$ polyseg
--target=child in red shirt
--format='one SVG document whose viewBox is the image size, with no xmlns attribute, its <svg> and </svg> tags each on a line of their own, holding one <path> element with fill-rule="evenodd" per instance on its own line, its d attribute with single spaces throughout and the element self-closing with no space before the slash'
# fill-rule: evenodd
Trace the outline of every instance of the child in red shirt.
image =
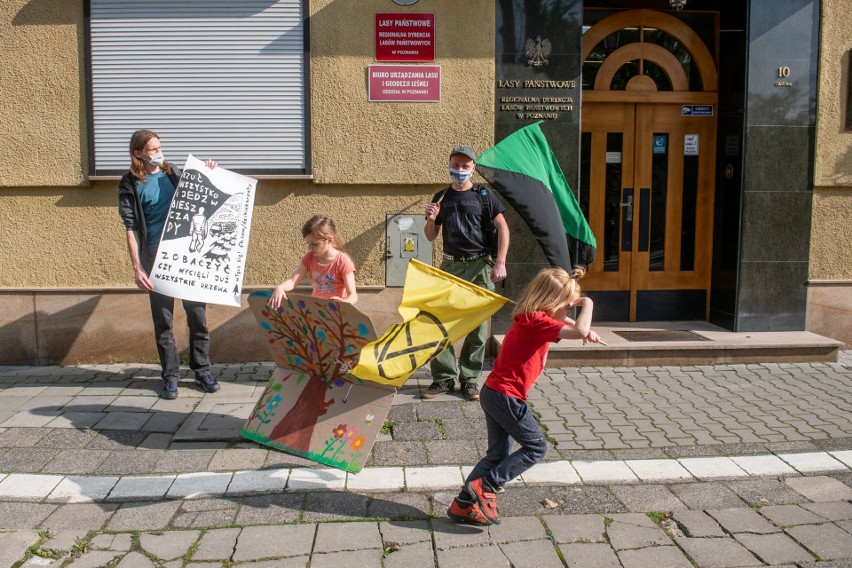
<svg viewBox="0 0 852 568">
<path fill-rule="evenodd" d="M 293 275 L 275 288 L 269 302 L 271 309 L 277 309 L 287 297 L 286 292 L 291 291 L 308 273 L 313 287 L 312 296 L 347 302 L 353 304 L 357 303 L 357 294 L 354 274 L 355 268 L 351 258 L 341 250 L 342 244 L 334 223 L 330 218 L 318 215 L 308 220 L 302 228 L 302 235 L 309 251 L 302 257 L 300 264 Z"/>
<path fill-rule="evenodd" d="M 505 337 L 498 356 L 481 392 L 480 403 L 485 413 L 488 436 L 488 451 L 467 478 L 464 487 L 449 508 L 448 515 L 457 522 L 484 525 L 500 522 L 496 501 L 496 489 L 523 473 L 541 460 L 548 449 L 545 438 L 526 402 L 528 392 L 544 369 L 549 343 L 564 339 L 581 339 L 585 342 L 599 343 L 600 337 L 590 329 L 593 310 L 592 299 L 580 296 L 578 280 L 584 273 L 580 268 L 572 275 L 560 268 L 549 268 L 539 272 L 525 290 L 513 312 L 513 322 Z M 569 309 L 580 306 L 581 312 L 576 321 L 567 316 Z M 521 446 L 510 454 L 513 439 Z"/>
</svg>

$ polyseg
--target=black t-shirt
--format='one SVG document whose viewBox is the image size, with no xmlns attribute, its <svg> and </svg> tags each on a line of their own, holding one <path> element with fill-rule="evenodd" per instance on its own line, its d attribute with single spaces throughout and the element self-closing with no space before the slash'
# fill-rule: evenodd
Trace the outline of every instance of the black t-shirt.
<svg viewBox="0 0 852 568">
<path fill-rule="evenodd" d="M 443 195 L 440 211 L 435 221 L 436 225 L 441 226 L 444 252 L 453 256 L 473 256 L 486 252 L 487 244 L 483 231 L 482 217 L 483 213 L 482 201 L 479 194 L 480 189 L 485 189 L 492 219 L 506 210 L 493 193 L 483 186 L 474 185 L 470 190 L 458 191 L 450 187 L 446 191 L 442 190 L 434 195 L 431 202 L 436 202 Z"/>
</svg>

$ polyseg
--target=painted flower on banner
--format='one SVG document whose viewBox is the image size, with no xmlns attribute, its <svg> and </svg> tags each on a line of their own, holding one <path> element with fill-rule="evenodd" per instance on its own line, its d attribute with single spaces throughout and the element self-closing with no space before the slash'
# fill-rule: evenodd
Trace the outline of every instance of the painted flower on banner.
<svg viewBox="0 0 852 568">
<path fill-rule="evenodd" d="M 267 406 L 268 409 L 271 410 L 277 407 L 282 401 L 282 399 L 280 395 L 275 395 L 269 402 Z"/>
<path fill-rule="evenodd" d="M 359 435 L 354 438 L 350 444 L 353 450 L 358 450 L 363 447 L 364 443 L 365 443 L 366 439 L 364 435 Z"/>
<path fill-rule="evenodd" d="M 333 429 L 333 433 L 335 438 L 341 438 L 347 433 L 347 429 L 348 427 L 346 424 L 342 424 Z"/>
</svg>

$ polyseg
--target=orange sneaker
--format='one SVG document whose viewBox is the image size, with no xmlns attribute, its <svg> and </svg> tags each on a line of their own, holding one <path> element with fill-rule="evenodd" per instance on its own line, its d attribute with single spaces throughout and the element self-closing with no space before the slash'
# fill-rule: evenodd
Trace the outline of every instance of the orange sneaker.
<svg viewBox="0 0 852 568">
<path fill-rule="evenodd" d="M 488 520 L 496 524 L 500 524 L 500 520 L 496 500 L 496 495 L 490 488 L 486 489 L 483 478 L 478 478 L 466 483 L 465 488 L 479 506 L 482 513 Z"/>
<path fill-rule="evenodd" d="M 487 518 L 483 514 L 480 508 L 476 503 L 465 501 L 455 498 L 447 512 L 448 516 L 456 522 L 482 526 L 486 526 L 493 523 Z"/>
</svg>

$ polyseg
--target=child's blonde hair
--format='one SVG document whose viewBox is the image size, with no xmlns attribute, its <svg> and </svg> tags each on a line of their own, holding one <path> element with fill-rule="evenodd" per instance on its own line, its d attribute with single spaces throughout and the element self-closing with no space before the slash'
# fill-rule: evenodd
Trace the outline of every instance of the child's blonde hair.
<svg viewBox="0 0 852 568">
<path fill-rule="evenodd" d="M 552 317 L 558 309 L 562 307 L 570 300 L 579 296 L 581 291 L 578 281 L 586 272 L 581 268 L 575 268 L 571 274 L 561 268 L 547 268 L 541 270 L 533 279 L 524 290 L 513 312 L 513 317 L 520 314 L 539 311 L 543 312 Z"/>
<path fill-rule="evenodd" d="M 342 240 L 338 234 L 335 223 L 331 218 L 320 215 L 315 215 L 303 224 L 301 233 L 303 238 L 307 237 L 310 235 L 318 239 L 331 239 L 333 246 L 338 249 L 342 248 L 343 244 Z"/>
</svg>

